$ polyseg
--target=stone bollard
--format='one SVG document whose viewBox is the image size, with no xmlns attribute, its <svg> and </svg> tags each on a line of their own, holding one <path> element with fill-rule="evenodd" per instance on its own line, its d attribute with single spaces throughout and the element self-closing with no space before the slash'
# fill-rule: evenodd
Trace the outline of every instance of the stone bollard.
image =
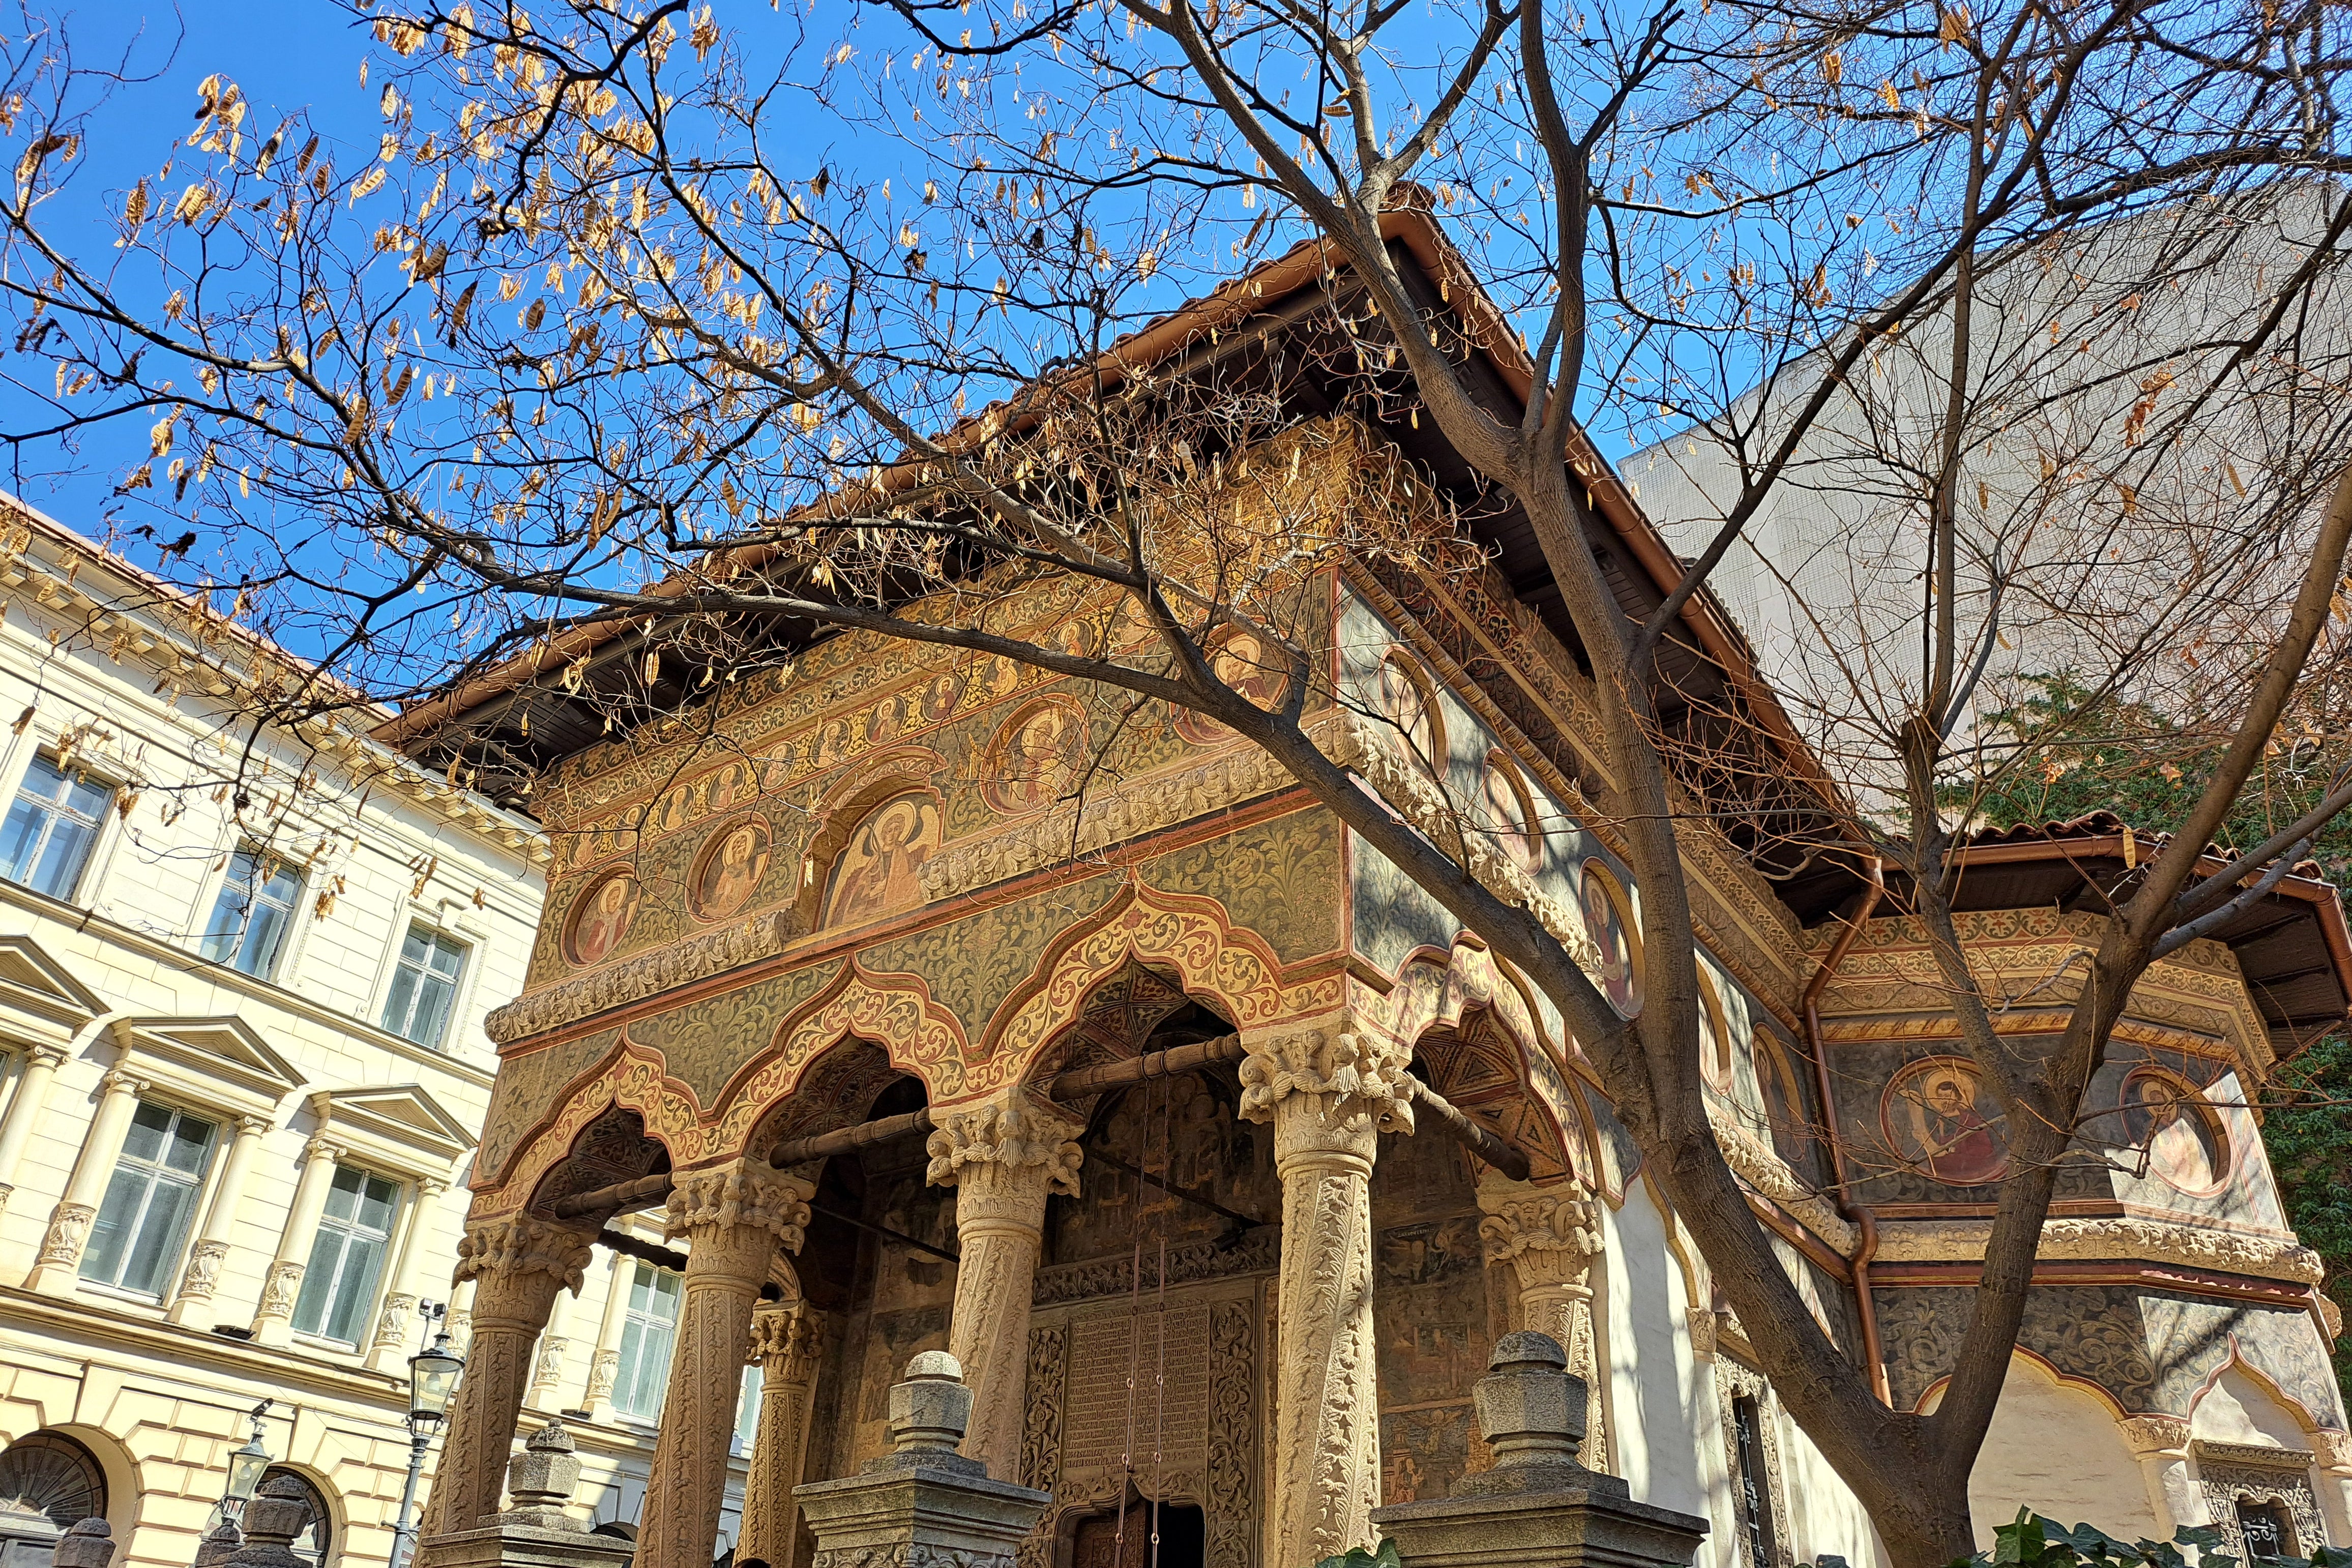
<svg viewBox="0 0 2352 1568">
<path fill-rule="evenodd" d="M 635 1547 L 629 1541 L 594 1534 L 566 1511 L 583 1469 L 571 1436 L 560 1421 L 551 1420 L 536 1431 L 509 1464 L 506 1485 L 513 1507 L 491 1517 L 475 1529 L 435 1536 L 436 1568 L 625 1568 Z"/>
<path fill-rule="evenodd" d="M 192 1568 L 218 1568 L 228 1562 L 243 1545 L 243 1537 L 234 1518 L 225 1516 L 202 1539 L 192 1561 Z"/>
<path fill-rule="evenodd" d="M 816 1541 L 818 1563 L 841 1551 L 872 1562 L 954 1562 L 961 1568 L 1011 1568 L 1017 1545 L 1035 1526 L 1052 1495 L 990 1478 L 982 1462 L 957 1453 L 970 1418 L 973 1397 L 953 1356 L 936 1351 L 919 1354 L 908 1364 L 906 1378 L 888 1390 L 887 1409 L 893 1452 L 866 1462 L 856 1476 L 800 1486 L 793 1493 Z"/>
<path fill-rule="evenodd" d="M 279 1475 L 263 1479 L 252 1499 L 245 1504 L 240 1523 L 245 1543 L 226 1560 L 228 1568 L 310 1568 L 309 1562 L 291 1550 L 291 1543 L 310 1521 L 310 1503 L 304 1484 L 292 1476 Z"/>
<path fill-rule="evenodd" d="M 1566 1371 L 1567 1357 L 1557 1341 L 1540 1333 L 1507 1334 L 1493 1347 L 1488 1374 L 1475 1386 L 1474 1400 L 1481 1431 L 1495 1454 L 1493 1468 L 1460 1478 L 1447 1498 L 1379 1508 L 1370 1517 L 1412 1568 L 1502 1568 L 1534 1563 L 1551 1568 L 1688 1568 L 1708 1527 L 1706 1520 L 1631 1500 L 1624 1479 L 1589 1469 L 1576 1460 L 1585 1433 L 1587 1389 Z"/>
<path fill-rule="evenodd" d="M 56 1568 L 107 1568 L 116 1552 L 109 1524 L 101 1518 L 87 1517 L 71 1526 L 58 1542 L 52 1561 Z"/>
</svg>

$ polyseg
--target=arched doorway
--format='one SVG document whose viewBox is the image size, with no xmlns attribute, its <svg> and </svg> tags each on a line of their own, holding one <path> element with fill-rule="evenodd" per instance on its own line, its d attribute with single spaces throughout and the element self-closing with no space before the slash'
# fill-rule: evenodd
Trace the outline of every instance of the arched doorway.
<svg viewBox="0 0 2352 1568">
<path fill-rule="evenodd" d="M 89 1517 L 105 1517 L 108 1508 L 108 1490 L 102 1468 L 95 1456 L 82 1444 L 58 1432 L 37 1431 L 0 1449 L 0 1503 L 41 1512 L 64 1530 Z"/>
</svg>

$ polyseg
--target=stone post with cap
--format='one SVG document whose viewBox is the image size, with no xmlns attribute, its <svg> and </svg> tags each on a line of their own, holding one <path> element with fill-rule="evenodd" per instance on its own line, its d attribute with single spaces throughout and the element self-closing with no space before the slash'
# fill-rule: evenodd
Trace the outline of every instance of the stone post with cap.
<svg viewBox="0 0 2352 1568">
<path fill-rule="evenodd" d="M 572 1437 L 560 1421 L 550 1421 L 537 1430 L 508 1464 L 506 1490 L 511 1506 L 504 1511 L 485 1517 L 475 1529 L 450 1532 L 437 1540 L 436 1562 L 452 1568 L 625 1568 L 635 1549 L 630 1541 L 594 1534 L 568 1511 L 582 1469 Z"/>
<path fill-rule="evenodd" d="M 1536 1563 L 1553 1568 L 1689 1568 L 1708 1526 L 1704 1519 L 1632 1500 L 1625 1479 L 1590 1469 L 1577 1459 L 1586 1431 L 1587 1387 L 1567 1372 L 1567 1355 L 1556 1340 L 1539 1332 L 1519 1332 L 1504 1336 L 1493 1348 L 1488 1373 L 1474 1388 L 1474 1403 L 1482 1435 L 1494 1451 L 1493 1468 L 1461 1477 L 1447 1497 L 1376 1509 L 1370 1521 L 1413 1568 L 1490 1568 Z"/>
<path fill-rule="evenodd" d="M 971 1418 L 973 1396 L 954 1356 L 937 1351 L 918 1354 L 908 1364 L 906 1377 L 887 1391 L 887 1416 L 894 1451 L 866 1462 L 856 1476 L 799 1486 L 793 1494 L 816 1541 L 819 1563 L 841 1551 L 868 1561 L 952 1562 L 965 1568 L 1012 1568 L 1017 1545 L 1034 1528 L 1051 1500 L 1051 1494 L 990 1478 L 984 1464 L 958 1452 Z"/>
</svg>

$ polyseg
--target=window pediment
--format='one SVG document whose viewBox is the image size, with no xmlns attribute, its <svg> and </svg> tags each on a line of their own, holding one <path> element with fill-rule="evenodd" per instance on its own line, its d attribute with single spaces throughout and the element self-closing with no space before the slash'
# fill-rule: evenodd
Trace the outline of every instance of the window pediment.
<svg viewBox="0 0 2352 1568">
<path fill-rule="evenodd" d="M 6 1004 L 13 1033 L 26 1020 L 34 1020 L 36 1027 L 24 1031 L 45 1039 L 65 1040 L 106 1010 L 106 1004 L 28 936 L 12 936 L 0 938 L 0 1001 Z"/>
<path fill-rule="evenodd" d="M 394 1173 L 440 1178 L 474 1146 L 476 1140 L 465 1126 L 418 1084 L 317 1091 L 307 1101 L 325 1139 L 350 1150 L 362 1164 L 372 1164 Z"/>
<path fill-rule="evenodd" d="M 124 1069 L 196 1104 L 215 1106 L 244 1113 L 271 1116 L 289 1092 L 300 1089 L 308 1080 L 241 1019 L 231 1017 L 195 1019 L 148 1017 L 116 1019 L 111 1026 Z"/>
</svg>

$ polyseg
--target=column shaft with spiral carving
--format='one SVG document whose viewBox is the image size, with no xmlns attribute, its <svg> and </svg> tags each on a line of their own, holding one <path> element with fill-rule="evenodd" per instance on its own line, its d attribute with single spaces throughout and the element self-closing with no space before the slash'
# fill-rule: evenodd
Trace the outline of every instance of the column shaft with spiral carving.
<svg viewBox="0 0 2352 1568">
<path fill-rule="evenodd" d="M 1608 1470 L 1610 1450 L 1604 1416 L 1606 1385 L 1596 1334 L 1590 1267 L 1603 1247 L 1598 1212 L 1586 1190 L 1571 1184 L 1543 1187 L 1508 1179 L 1489 1169 L 1480 1183 L 1477 1198 L 1486 1216 L 1480 1228 L 1489 1262 L 1512 1266 L 1517 1281 L 1520 1328 L 1548 1334 L 1566 1350 L 1569 1372 L 1584 1382 L 1588 1390 L 1587 1427 L 1580 1461 L 1594 1470 Z"/>
<path fill-rule="evenodd" d="M 1241 1113 L 1246 1119 L 1272 1123 L 1285 1211 L 1280 1265 L 1275 1482 L 1265 1560 L 1289 1568 L 1375 1542 L 1370 1512 L 1381 1500 L 1377 1382 L 1371 1295 L 1372 1257 L 1369 1184 L 1381 1130 L 1412 1130 L 1412 1109 L 1402 1086 L 1408 1057 L 1401 1048 L 1349 1031 L 1336 1019 L 1319 1027 L 1287 1026 L 1244 1036 Z"/>
<path fill-rule="evenodd" d="M 798 1513 L 792 1493 L 803 1478 L 823 1328 L 821 1316 L 803 1301 L 759 1307 L 752 1315 L 751 1360 L 761 1368 L 761 1396 L 736 1550 L 738 1561 L 762 1560 L 774 1568 L 793 1568 Z"/>
<path fill-rule="evenodd" d="M 678 1175 L 666 1213 L 665 1236 L 688 1239 L 688 1254 L 670 1375 L 638 1537 L 635 1568 L 707 1568 L 713 1559 L 753 1308 L 780 1249 L 796 1252 L 803 1240 L 814 1184 L 772 1167 L 762 1159 L 746 1158 Z"/>
<path fill-rule="evenodd" d="M 1041 1107 L 1019 1088 L 961 1113 L 942 1112 L 927 1145 L 929 1182 L 957 1188 L 956 1228 L 961 1255 L 950 1324 L 950 1353 L 960 1362 L 975 1405 L 960 1452 L 982 1462 L 996 1479 L 1015 1480 L 1020 1469 L 1031 1302 L 1047 1197 L 1055 1192 L 1076 1196 L 1081 1155 L 1075 1139 L 1083 1128 Z"/>
<path fill-rule="evenodd" d="M 469 1223 L 459 1243 L 457 1281 L 475 1284 L 471 1335 L 429 1501 L 424 1533 L 428 1536 L 472 1529 L 479 1519 L 499 1511 L 502 1485 L 537 1339 L 559 1291 L 569 1287 L 576 1293 L 593 1249 L 590 1234 L 517 1214 Z"/>
</svg>

